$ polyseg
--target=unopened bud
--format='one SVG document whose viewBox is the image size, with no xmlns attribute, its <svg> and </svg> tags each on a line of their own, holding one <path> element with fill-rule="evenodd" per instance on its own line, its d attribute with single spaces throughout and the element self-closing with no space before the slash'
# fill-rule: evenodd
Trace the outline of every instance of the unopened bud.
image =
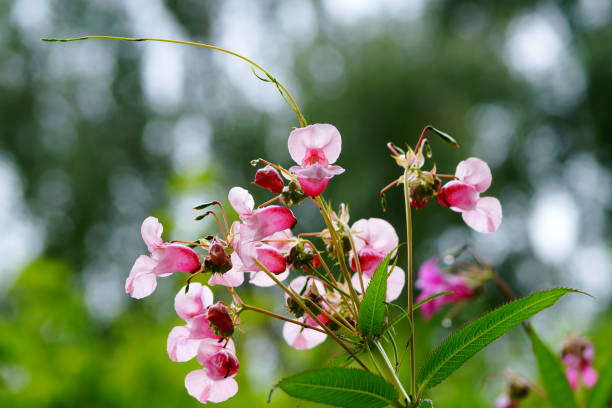
<svg viewBox="0 0 612 408">
<path fill-rule="evenodd" d="M 280 194 L 283 190 L 284 182 L 278 171 L 268 164 L 267 166 L 261 169 L 257 170 L 255 177 L 254 184 L 258 186 L 268 190 L 275 194 Z"/>
<path fill-rule="evenodd" d="M 222 244 L 216 240 L 213 241 L 209 248 L 209 253 L 212 263 L 217 266 L 223 266 L 230 260 Z"/>
<path fill-rule="evenodd" d="M 215 333 L 225 337 L 232 336 L 234 329 L 234 325 L 228 309 L 226 306 L 219 302 L 213 305 L 208 308 L 207 318 L 211 327 Z"/>
<path fill-rule="evenodd" d="M 309 247 L 305 246 L 303 241 L 299 241 L 291 248 L 287 257 L 287 263 L 293 266 L 293 268 L 298 269 L 308 265 L 313 262 L 315 256 L 313 250 Z"/>
<path fill-rule="evenodd" d="M 291 181 L 289 184 L 284 187 L 281 193 L 281 199 L 282 203 L 288 206 L 291 206 L 299 204 L 307 197 L 302 190 L 299 184 L 295 181 Z"/>
<path fill-rule="evenodd" d="M 236 356 L 231 351 L 224 348 L 205 358 L 202 362 L 207 375 L 212 381 L 218 381 L 235 375 L 239 368 L 239 362 Z"/>
</svg>

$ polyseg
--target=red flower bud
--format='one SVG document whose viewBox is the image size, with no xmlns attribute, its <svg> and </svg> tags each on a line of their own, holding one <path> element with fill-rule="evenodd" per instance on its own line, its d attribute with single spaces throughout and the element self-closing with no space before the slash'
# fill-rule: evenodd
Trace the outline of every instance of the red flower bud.
<svg viewBox="0 0 612 408">
<path fill-rule="evenodd" d="M 220 242 L 214 240 L 209 248 L 209 254 L 212 261 L 214 265 L 219 266 L 223 266 L 228 262 L 229 258 L 223 246 Z"/>
<path fill-rule="evenodd" d="M 282 192 L 284 186 L 284 182 L 282 178 L 278 172 L 274 168 L 269 165 L 257 171 L 255 177 L 254 184 L 259 186 L 270 191 L 275 194 L 278 194 Z"/>
<path fill-rule="evenodd" d="M 207 318 L 210 324 L 214 331 L 220 334 L 225 337 L 230 336 L 233 332 L 234 328 L 232 319 L 226 306 L 219 302 L 213 305 L 208 308 Z"/>
</svg>

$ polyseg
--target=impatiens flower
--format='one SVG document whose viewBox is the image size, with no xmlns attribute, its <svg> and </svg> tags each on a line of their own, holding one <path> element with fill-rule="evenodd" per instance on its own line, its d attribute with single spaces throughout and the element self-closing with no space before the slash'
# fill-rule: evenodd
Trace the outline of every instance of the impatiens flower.
<svg viewBox="0 0 612 408">
<path fill-rule="evenodd" d="M 150 256 L 144 255 L 139 256 L 134 264 L 126 281 L 125 290 L 133 297 L 139 299 L 148 296 L 155 290 L 157 283 L 156 279 L 177 272 L 192 273 L 198 270 L 201 264 L 198 255 L 194 250 L 184 246 L 176 244 L 164 243 L 161 237 L 163 227 L 155 217 L 149 217 L 144 220 L 141 229 L 141 235 L 150 252 Z"/>
<path fill-rule="evenodd" d="M 291 247 L 292 243 L 295 239 L 290 229 L 277 232 L 263 239 L 262 241 L 269 245 L 280 253 L 286 258 Z M 255 271 L 250 274 L 249 283 L 261 287 L 270 287 L 277 284 L 263 271 Z M 285 263 L 286 267 L 283 272 L 276 274 L 276 278 L 281 282 L 289 276 L 290 269 L 290 265 Z"/>
<path fill-rule="evenodd" d="M 385 220 L 377 218 L 370 218 L 357 220 L 351 228 L 354 239 L 355 248 L 358 256 L 362 272 L 368 276 L 371 277 L 379 264 L 386 256 L 398 246 L 399 239 L 392 225 Z M 353 270 L 358 271 L 352 250 L 350 256 L 350 265 Z"/>
<path fill-rule="evenodd" d="M 386 296 L 386 301 L 391 302 L 399 297 L 405 284 L 405 273 L 403 269 L 399 267 L 388 266 L 388 272 Z M 361 285 L 358 274 L 354 274 L 351 280 L 352 284 L 356 291 L 361 293 Z M 371 280 L 371 277 L 364 273 L 362 277 L 364 289 L 367 289 Z"/>
<path fill-rule="evenodd" d="M 504 393 L 499 396 L 496 400 L 494 406 L 494 408 L 518 408 L 518 402 L 511 399 L 508 395 Z"/>
<path fill-rule="evenodd" d="M 591 342 L 587 339 L 580 336 L 574 335 L 565 341 L 562 350 L 562 360 L 566 368 L 565 373 L 572 389 L 576 390 L 581 382 L 585 387 L 590 388 L 594 386 L 599 376 L 592 366 L 594 355 L 594 348 Z"/>
<path fill-rule="evenodd" d="M 300 350 L 313 348 L 320 344 L 326 339 L 327 334 L 292 323 L 286 322 L 283 327 L 283 336 L 286 342 L 294 348 Z M 300 276 L 292 281 L 289 286 L 298 294 L 302 296 L 308 297 L 310 293 L 323 295 L 325 291 L 324 285 L 316 279 Z M 307 312 L 297 319 L 315 327 L 320 326 Z M 319 316 L 319 320 L 324 323 L 323 316 Z M 315 285 L 315 289 L 310 287 Z M 305 313 L 302 309 L 300 313 Z"/>
<path fill-rule="evenodd" d="M 460 276 L 444 273 L 438 268 L 436 258 L 432 258 L 419 267 L 418 279 L 414 285 L 421 290 L 416 300 L 417 303 L 441 292 L 454 292 L 453 294 L 449 294 L 438 297 L 424 304 L 420 307 L 426 320 L 429 320 L 431 316 L 445 304 L 456 302 L 470 298 L 474 294 L 473 290 L 464 279 Z"/>
<path fill-rule="evenodd" d="M 278 171 L 268 164 L 267 166 L 261 169 L 257 170 L 255 177 L 254 184 L 266 189 L 275 194 L 278 194 L 282 192 L 284 186 L 284 182 Z"/>
<path fill-rule="evenodd" d="M 296 175 L 300 186 L 306 195 L 313 197 L 320 195 L 324 190 L 331 178 L 344 172 L 343 168 L 333 164 L 339 157 L 341 150 L 341 136 L 339 132 L 332 124 L 315 124 L 293 130 L 288 138 L 288 147 L 291 157 L 298 165 L 288 169 Z"/>
<path fill-rule="evenodd" d="M 498 199 L 491 197 L 480 197 L 480 193 L 486 191 L 490 185 L 492 178 L 490 169 L 484 161 L 476 158 L 468 158 L 458 164 L 455 175 L 458 180 L 453 180 L 442 187 L 438 194 L 438 200 L 441 205 L 448 207 L 453 211 L 460 212 L 465 223 L 476 231 L 483 233 L 491 233 L 498 229 L 502 220 L 502 210 Z"/>
<path fill-rule="evenodd" d="M 174 327 L 169 334 L 167 342 L 167 350 L 171 360 L 179 362 L 187 361 L 195 357 L 202 342 L 207 339 L 218 340 L 221 336 L 215 333 L 208 319 L 208 308 L 213 304 L 213 294 L 209 288 L 199 283 L 195 282 L 190 284 L 189 291 L 185 294 L 185 287 L 181 288 L 175 297 L 175 309 L 177 313 L 187 324 L 183 326 Z"/>
<path fill-rule="evenodd" d="M 234 379 L 239 367 L 239 362 L 235 355 L 235 348 L 231 339 L 225 346 L 221 343 L 208 340 L 202 342 L 198 351 L 198 362 L 203 365 L 203 369 L 194 370 L 187 375 L 185 379 L 185 385 L 189 394 L 203 403 L 212 402 L 222 402 L 232 397 L 238 390 L 238 385 Z"/>
</svg>

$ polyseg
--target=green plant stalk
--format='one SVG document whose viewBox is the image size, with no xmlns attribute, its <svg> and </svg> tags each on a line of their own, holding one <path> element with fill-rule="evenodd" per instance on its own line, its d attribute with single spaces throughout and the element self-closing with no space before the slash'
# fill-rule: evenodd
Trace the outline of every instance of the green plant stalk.
<svg viewBox="0 0 612 408">
<path fill-rule="evenodd" d="M 149 41 L 170 43 L 194 46 L 206 48 L 232 55 L 243 60 L 261 71 L 271 80 L 267 81 L 274 83 L 278 88 L 281 94 L 285 100 L 298 116 L 300 127 L 305 127 L 307 123 L 291 93 L 266 70 L 255 62 L 235 52 L 219 47 L 207 44 L 188 41 L 184 41 L 154 38 L 133 38 L 113 36 L 101 36 L 96 35 L 92 36 L 86 36 L 75 38 L 58 39 L 52 38 L 43 38 L 40 40 L 47 42 L 71 42 L 92 39 L 99 39 L 125 41 L 132 41 L 134 42 Z M 285 99 L 283 92 L 289 97 L 290 103 Z"/>
<path fill-rule="evenodd" d="M 365 289 L 362 276 L 362 271 L 359 258 L 357 255 L 357 253 L 352 233 L 350 229 L 347 225 L 343 223 L 342 225 L 343 227 L 347 232 L 349 240 L 355 261 L 357 269 L 361 291 L 361 293 L 365 293 Z"/>
<path fill-rule="evenodd" d="M 407 241 L 407 277 L 408 299 L 408 317 L 411 335 L 409 340 L 410 354 L 411 383 L 410 388 L 411 395 L 415 395 L 416 389 L 415 351 L 415 342 L 414 321 L 413 317 L 414 313 L 413 307 L 414 305 L 413 282 L 412 257 L 413 256 L 412 237 L 412 226 L 410 202 L 410 195 L 408 185 L 408 180 L 409 170 L 407 167 L 404 172 L 404 178 L 403 182 L 404 186 L 405 215 L 406 219 Z"/>
<path fill-rule="evenodd" d="M 332 222 L 327 213 L 327 209 L 321 197 L 322 196 L 317 196 L 316 201 L 319 207 L 325 223 L 328 229 L 338 260 L 341 271 L 346 281 L 352 299 L 354 304 L 354 311 L 352 307 L 351 309 L 356 320 L 358 319 L 358 312 L 360 304 L 360 301 L 351 281 L 350 273 L 347 269 L 341 245 Z"/>
<path fill-rule="evenodd" d="M 385 363 L 385 365 L 398 392 L 404 398 L 407 403 L 411 403 L 412 401 L 410 397 L 405 390 L 395 371 L 394 367 L 388 357 L 382 345 L 378 339 L 372 343 L 376 346 L 378 352 L 382 359 Z"/>
<path fill-rule="evenodd" d="M 307 313 L 315 320 L 320 327 L 324 329 L 326 333 L 331 337 L 361 365 L 364 370 L 370 372 L 369 368 L 356 356 L 353 352 L 334 332 L 321 322 L 319 318 L 306 307 L 299 297 L 295 295 L 295 293 L 278 280 L 274 274 L 270 272 L 267 268 L 256 259 L 254 261 L 259 268 L 265 273 L 282 289 Z"/>
</svg>

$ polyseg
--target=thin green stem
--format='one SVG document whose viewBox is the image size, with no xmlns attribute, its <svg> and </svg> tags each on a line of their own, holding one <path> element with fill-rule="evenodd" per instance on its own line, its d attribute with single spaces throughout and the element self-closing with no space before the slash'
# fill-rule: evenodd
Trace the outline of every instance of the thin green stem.
<svg viewBox="0 0 612 408">
<path fill-rule="evenodd" d="M 290 107 L 294 110 L 298 117 L 300 123 L 300 127 L 304 127 L 307 124 L 295 100 L 289 91 L 265 69 L 253 61 L 235 52 L 223 48 L 201 43 L 186 41 L 173 40 L 157 38 L 133 38 L 113 36 L 86 36 L 75 38 L 60 39 L 50 38 L 42 38 L 41 41 L 52 42 L 71 42 L 92 39 L 103 39 L 108 40 L 131 41 L 137 42 L 146 41 L 150 41 L 170 43 L 194 46 L 206 48 L 232 55 L 248 63 L 261 71 L 278 87 L 281 94 L 284 98 L 283 92 L 286 94 L 290 101 Z"/>
<path fill-rule="evenodd" d="M 362 271 L 359 258 L 357 252 L 352 233 L 349 227 L 344 223 L 342 223 L 343 228 L 347 231 L 347 233 L 353 254 L 353 258 L 354 258 L 360 283 L 361 293 L 365 293 L 365 289 L 362 276 Z"/>
<path fill-rule="evenodd" d="M 291 323 L 313 330 L 324 333 L 326 333 L 326 331 L 318 327 L 312 326 L 300 321 L 285 317 L 286 316 L 279 315 L 270 311 L 253 306 L 243 304 L 241 311 L 247 310 L 252 311 L 274 318 L 285 321 Z"/>
<path fill-rule="evenodd" d="M 394 368 L 385 351 L 381 343 L 377 339 L 374 343 L 377 348 L 380 355 L 385 363 L 387 368 L 398 391 L 402 396 L 407 404 L 411 403 L 411 399 L 404 388 L 396 373 Z"/>
<path fill-rule="evenodd" d="M 371 371 L 340 338 L 330 329 L 324 324 L 321 321 L 311 310 L 307 308 L 300 298 L 291 290 L 278 280 L 274 274 L 270 272 L 267 268 L 256 259 L 254 260 L 256 265 L 280 287 L 286 292 L 288 296 L 292 298 L 303 310 L 313 318 L 326 333 L 335 341 L 357 361 L 367 372 Z"/>
<path fill-rule="evenodd" d="M 407 276 L 408 298 L 408 315 L 411 333 L 409 342 L 410 352 L 411 384 L 410 388 L 411 392 L 411 395 L 415 395 L 416 389 L 415 351 L 415 342 L 414 321 L 413 317 L 414 313 L 413 307 L 414 303 L 413 284 L 412 255 L 413 257 L 412 227 L 409 186 L 408 185 L 409 169 L 406 167 L 404 174 L 404 190 L 405 210 L 407 237 Z"/>
</svg>

